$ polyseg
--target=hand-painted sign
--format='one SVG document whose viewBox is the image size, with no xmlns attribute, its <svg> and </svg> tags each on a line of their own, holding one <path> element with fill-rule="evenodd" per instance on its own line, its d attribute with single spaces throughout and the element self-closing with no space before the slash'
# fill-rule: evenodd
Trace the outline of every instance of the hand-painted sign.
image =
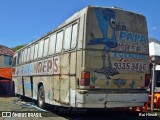
<svg viewBox="0 0 160 120">
<path fill-rule="evenodd" d="M 148 70 L 147 67 L 147 63 L 135 62 L 114 62 L 113 67 L 116 69 L 126 70 L 129 71 L 127 70 L 136 71 L 142 71 L 143 72 Z"/>
<path fill-rule="evenodd" d="M 58 57 L 52 58 L 51 58 L 44 60 L 28 64 L 22 66 L 22 71 L 20 68 L 18 72 L 17 70 L 17 74 L 19 75 L 23 74 L 21 75 L 25 76 L 39 74 L 39 75 L 42 74 L 59 74 L 59 58 Z"/>
<path fill-rule="evenodd" d="M 110 57 L 110 53 L 108 52 L 110 52 L 112 48 L 116 48 L 117 47 L 116 34 L 115 18 L 115 14 L 113 10 L 109 9 L 104 9 L 106 10 L 101 9 L 97 9 L 95 10 L 97 19 L 99 24 L 99 26 L 103 35 L 103 37 L 101 38 L 94 38 L 91 40 L 89 40 L 88 45 L 95 45 L 102 44 L 104 45 L 104 49 L 102 55 L 103 65 L 101 69 L 97 69 L 95 72 L 103 74 L 105 74 L 108 79 L 110 79 L 110 76 L 113 76 L 120 73 L 117 70 L 113 69 Z M 108 60 L 105 59 L 108 58 Z M 108 64 L 105 63 L 108 62 Z M 107 58 L 106 56 L 107 54 Z"/>
<path fill-rule="evenodd" d="M 147 44 L 148 42 L 148 41 L 145 36 L 145 35 L 137 33 L 122 31 L 120 31 L 118 41 L 121 41 L 122 43 L 122 41 L 130 43 L 138 43 Z"/>
</svg>

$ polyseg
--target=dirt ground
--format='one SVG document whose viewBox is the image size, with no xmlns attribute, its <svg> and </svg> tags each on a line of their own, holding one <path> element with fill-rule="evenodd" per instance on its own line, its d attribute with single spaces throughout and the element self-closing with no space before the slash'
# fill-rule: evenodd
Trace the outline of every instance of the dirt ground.
<svg viewBox="0 0 160 120">
<path fill-rule="evenodd" d="M 34 105 L 31 105 L 34 103 L 30 102 L 27 102 L 23 100 L 18 97 L 10 96 L 0 96 L 0 114 L 2 114 L 2 112 L 10 111 L 12 112 L 17 111 L 15 112 L 20 111 L 20 112 L 22 111 L 26 112 L 30 111 L 31 113 L 31 111 L 36 113 L 39 112 L 43 112 L 43 111 Z M 31 118 L 33 117 L 27 118 L 23 118 L 25 117 L 21 118 L 16 117 L 14 118 L 15 117 L 9 118 L 2 118 L 1 116 L 0 120 L 2 119 L 3 120 L 23 120 L 21 119 L 26 120 L 66 120 L 66 118 L 58 116 L 58 115 L 51 113 L 53 117 L 45 117 Z"/>
<path fill-rule="evenodd" d="M 157 116 L 155 117 L 143 117 L 143 114 L 140 115 L 142 116 L 138 116 L 138 113 L 136 117 L 131 116 L 121 115 L 121 117 L 117 117 L 116 115 L 118 114 L 119 115 L 118 113 L 111 115 L 108 116 L 107 114 L 111 114 L 106 112 L 92 111 L 88 112 L 85 114 L 73 116 L 68 117 L 61 115 L 59 115 L 51 111 L 41 109 L 36 106 L 32 100 L 22 99 L 20 97 L 8 96 L 0 96 L 0 116 L 1 116 L 2 112 L 7 112 L 7 111 L 12 113 L 13 115 L 13 112 L 17 112 L 24 113 L 26 112 L 28 115 L 28 112 L 42 113 L 42 116 L 43 116 L 44 111 L 48 111 L 46 112 L 49 113 L 49 117 L 41 117 L 36 118 L 32 117 L 27 118 L 25 117 L 20 118 L 16 117 L 8 118 L 10 117 L 0 117 L 0 119 L 1 120 L 36 120 L 68 120 L 66 119 L 73 120 L 91 120 L 89 119 L 96 120 L 107 120 L 105 119 L 112 120 L 136 120 L 134 119 L 143 120 L 160 120 L 160 111 L 158 110 L 154 111 L 153 113 L 149 112 L 149 114 L 157 114 Z M 63 110 L 62 108 L 60 112 L 64 112 L 64 108 Z M 126 112 L 125 114 L 127 114 Z"/>
</svg>

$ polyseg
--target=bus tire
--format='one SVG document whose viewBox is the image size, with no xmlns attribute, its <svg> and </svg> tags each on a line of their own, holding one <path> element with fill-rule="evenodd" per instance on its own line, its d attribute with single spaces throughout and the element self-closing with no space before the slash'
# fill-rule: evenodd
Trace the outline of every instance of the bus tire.
<svg viewBox="0 0 160 120">
<path fill-rule="evenodd" d="M 45 93 L 43 85 L 42 84 L 39 88 L 38 93 L 38 107 L 42 108 L 43 110 L 45 107 Z"/>
</svg>

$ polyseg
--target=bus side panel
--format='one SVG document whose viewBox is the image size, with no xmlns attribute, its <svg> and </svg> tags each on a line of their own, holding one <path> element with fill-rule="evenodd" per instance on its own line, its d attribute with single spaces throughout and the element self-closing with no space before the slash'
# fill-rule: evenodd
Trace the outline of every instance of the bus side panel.
<svg viewBox="0 0 160 120">
<path fill-rule="evenodd" d="M 15 85 L 15 93 L 21 95 L 23 95 L 23 89 L 22 85 L 23 87 L 22 81 L 22 77 L 13 77 L 12 80 L 14 81 Z"/>
<path fill-rule="evenodd" d="M 84 65 L 83 63 L 84 59 L 84 52 L 85 54 L 84 50 L 80 51 L 77 51 L 77 60 L 76 73 L 76 79 L 77 85 L 76 83 L 77 89 L 79 87 L 79 83 L 81 78 L 81 72 L 82 72 L 84 68 L 83 64 Z"/>
<path fill-rule="evenodd" d="M 68 53 L 61 55 L 60 62 L 61 63 L 60 66 L 60 75 L 61 73 L 60 80 L 60 102 L 68 104 L 69 102 L 69 67 L 70 57 L 70 53 Z"/>
<path fill-rule="evenodd" d="M 60 102 L 66 104 L 70 103 L 69 102 L 69 76 L 63 75 L 62 75 L 60 79 Z"/>
<path fill-rule="evenodd" d="M 54 76 L 54 84 L 53 82 L 54 86 L 54 99 L 55 101 L 59 101 L 60 95 L 60 81 L 59 76 Z"/>
<path fill-rule="evenodd" d="M 71 98 L 69 98 L 70 100 L 70 106 L 75 106 L 75 98 L 76 84 L 77 83 L 76 76 L 76 52 L 72 52 L 74 53 L 71 53 L 70 60 L 70 84 L 69 85 L 70 89 L 69 87 L 70 95 L 69 97 Z"/>
<path fill-rule="evenodd" d="M 32 98 L 32 86 L 30 77 L 25 77 L 23 78 L 24 80 L 24 90 L 25 96 Z"/>
<path fill-rule="evenodd" d="M 39 81 L 38 82 L 38 77 L 33 77 L 33 99 L 37 100 L 38 85 Z"/>
<path fill-rule="evenodd" d="M 45 101 L 46 103 L 50 103 L 50 101 L 53 97 L 52 98 L 53 94 L 52 90 L 53 86 L 53 77 L 49 76 L 41 76 L 43 77 L 39 77 L 39 82 L 41 82 L 43 85 L 45 93 Z M 38 84 L 39 84 L 40 83 L 38 83 Z"/>
</svg>

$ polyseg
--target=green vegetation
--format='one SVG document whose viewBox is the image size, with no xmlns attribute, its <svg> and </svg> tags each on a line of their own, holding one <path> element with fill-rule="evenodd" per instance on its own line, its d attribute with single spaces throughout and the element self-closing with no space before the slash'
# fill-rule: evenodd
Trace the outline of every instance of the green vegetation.
<svg viewBox="0 0 160 120">
<path fill-rule="evenodd" d="M 25 46 L 26 45 L 20 45 L 18 46 L 17 46 L 13 48 L 12 48 L 15 52 Z"/>
</svg>

